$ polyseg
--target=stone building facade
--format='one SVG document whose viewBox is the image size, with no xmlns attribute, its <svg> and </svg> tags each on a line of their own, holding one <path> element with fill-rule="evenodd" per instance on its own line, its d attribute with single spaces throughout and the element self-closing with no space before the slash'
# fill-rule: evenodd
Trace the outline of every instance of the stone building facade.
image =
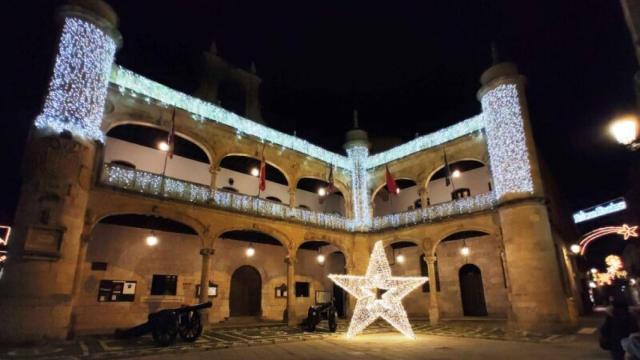
<svg viewBox="0 0 640 360">
<path fill-rule="evenodd" d="M 428 285 L 406 297 L 405 305 L 411 317 L 425 317 L 435 324 L 442 319 L 476 315 L 504 318 L 515 328 L 542 331 L 575 325 L 577 290 L 566 244 L 572 240 L 553 235 L 524 93 L 525 80 L 512 63 L 497 63 L 483 73 L 478 97 L 483 109 L 481 114 L 382 153 L 368 154 L 367 132 L 356 128 L 347 134 L 346 155 L 331 152 L 228 111 L 217 104 L 218 81 L 234 79 L 246 88 L 245 115 L 260 121 L 256 74 L 222 64 L 213 48 L 205 56 L 209 68 L 198 94 L 202 99 L 173 90 L 113 64 L 113 54 L 120 41 L 116 14 L 100 0 L 71 2 L 59 12 L 64 24 L 50 92 L 27 145 L 23 186 L 4 275 L 0 282 L 0 339 L 13 341 L 66 337 L 77 333 L 102 332 L 139 323 L 149 311 L 211 299 L 213 306 L 206 316 L 208 323 L 230 320 L 237 314 L 296 324 L 305 317 L 308 306 L 338 295 L 326 275 L 337 272 L 364 274 L 374 241 L 383 240 L 396 275 L 428 275 Z M 121 126 L 174 130 L 176 136 L 200 149 L 204 156 L 198 161 L 177 155 L 170 159 L 153 148 L 111 136 Z M 285 180 L 266 184 L 275 193 L 257 192 L 257 179 L 225 166 L 225 159 L 238 156 L 265 160 Z M 143 243 L 150 230 L 110 223 L 108 219 L 125 215 L 140 215 L 169 220 L 190 229 L 187 233 L 155 231 L 160 243 L 152 248 Z M 338 193 L 323 197 L 299 185 L 307 179 L 327 181 L 332 171 Z M 442 176 L 445 151 L 450 167 L 461 166 L 465 187 L 453 188 Z M 386 167 L 398 178 L 412 181 L 399 195 L 384 194 Z M 135 290 L 113 294 L 111 281 L 135 282 Z M 340 294 L 343 313 L 348 316 L 356 302 Z M 271 241 L 232 237 L 237 233 L 266 235 Z M 197 290 L 211 287 L 215 288 L 215 297 Z M 462 164 L 475 163 L 467 172 Z M 234 178 L 234 193 L 227 188 Z M 250 246 L 255 256 L 245 255 Z M 236 306 L 246 301 L 244 311 Z"/>
</svg>

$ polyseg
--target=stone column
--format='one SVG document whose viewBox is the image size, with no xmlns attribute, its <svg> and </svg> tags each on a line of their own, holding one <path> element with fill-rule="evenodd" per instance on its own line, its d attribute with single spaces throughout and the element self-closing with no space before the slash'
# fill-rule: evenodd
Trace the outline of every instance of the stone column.
<svg viewBox="0 0 640 360">
<path fill-rule="evenodd" d="M 289 188 L 289 205 L 291 208 L 295 208 L 296 206 L 296 196 L 297 188 L 293 187 L 294 188 Z"/>
<path fill-rule="evenodd" d="M 285 260 L 287 267 L 287 322 L 289 326 L 294 327 L 297 325 L 296 317 L 295 312 L 295 265 L 296 261 L 295 257 L 287 256 Z"/>
<path fill-rule="evenodd" d="M 436 325 L 439 321 L 440 314 L 439 313 L 437 285 L 436 266 L 435 266 L 437 258 L 436 256 L 429 256 L 425 254 L 425 260 L 428 266 L 429 286 L 429 293 L 430 297 L 429 306 L 429 320 L 431 325 Z"/>
<path fill-rule="evenodd" d="M 202 303 L 209 301 L 208 292 L 210 277 L 210 270 L 211 256 L 215 254 L 215 250 L 211 248 L 204 248 L 200 250 L 200 254 L 202 257 L 202 261 L 200 283 L 200 287 L 199 302 Z M 209 309 L 205 309 L 200 312 L 202 316 L 202 321 L 205 326 L 209 323 Z"/>
<path fill-rule="evenodd" d="M 213 165 L 211 165 L 209 169 L 210 175 L 211 173 L 210 188 L 212 189 L 216 189 L 216 182 L 218 173 L 220 169 L 217 167 Z"/>
<path fill-rule="evenodd" d="M 425 188 L 421 188 L 418 192 L 419 198 L 420 196 L 422 208 L 426 208 L 428 205 L 428 195 L 429 197 L 428 190 Z"/>
</svg>

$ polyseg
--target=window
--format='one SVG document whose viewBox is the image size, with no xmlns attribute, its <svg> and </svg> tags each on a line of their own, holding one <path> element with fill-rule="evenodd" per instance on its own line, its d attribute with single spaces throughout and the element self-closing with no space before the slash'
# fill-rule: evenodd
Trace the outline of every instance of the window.
<svg viewBox="0 0 640 360">
<path fill-rule="evenodd" d="M 92 262 L 91 265 L 91 270 L 94 271 L 106 271 L 107 269 L 107 263 L 105 262 Z"/>
<path fill-rule="evenodd" d="M 177 275 L 158 275 L 154 274 L 152 280 L 151 291 L 151 295 L 176 295 L 177 285 Z"/>
<path fill-rule="evenodd" d="M 310 293 L 309 286 L 309 282 L 296 282 L 295 285 L 295 291 L 296 297 L 309 297 L 309 291 Z"/>
</svg>

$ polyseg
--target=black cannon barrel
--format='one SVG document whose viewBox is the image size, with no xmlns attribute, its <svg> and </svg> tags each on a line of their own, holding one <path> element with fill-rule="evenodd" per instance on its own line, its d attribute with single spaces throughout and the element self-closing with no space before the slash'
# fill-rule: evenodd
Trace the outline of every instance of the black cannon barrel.
<svg viewBox="0 0 640 360">
<path fill-rule="evenodd" d="M 182 313 L 182 312 L 186 312 L 196 310 L 200 310 L 212 307 L 212 303 L 213 302 L 209 301 L 207 302 L 190 306 L 185 306 L 180 308 L 174 309 L 172 310 L 174 311 Z"/>
</svg>

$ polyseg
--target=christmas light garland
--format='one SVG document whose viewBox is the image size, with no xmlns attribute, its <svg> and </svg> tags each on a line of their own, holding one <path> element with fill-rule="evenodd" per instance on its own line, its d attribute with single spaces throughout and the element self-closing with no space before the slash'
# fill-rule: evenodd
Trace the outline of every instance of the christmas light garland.
<svg viewBox="0 0 640 360">
<path fill-rule="evenodd" d="M 361 276 L 332 274 L 328 276 L 332 281 L 357 299 L 355 309 L 346 335 L 350 338 L 361 332 L 378 318 L 382 318 L 407 337 L 414 338 L 415 336 L 408 320 L 407 314 L 401 302 L 404 297 L 427 281 L 427 277 L 393 277 L 384 249 L 382 241 L 377 241 L 374 245 L 365 276 Z"/>
<path fill-rule="evenodd" d="M 59 48 L 54 67 L 53 75 L 42 113 L 36 118 L 35 126 L 42 129 L 47 128 L 56 132 L 69 131 L 73 134 L 88 139 L 103 141 L 104 135 L 100 129 L 102 121 L 107 91 L 109 76 L 116 48 L 114 40 L 95 26 L 85 21 L 75 18 L 67 18 L 63 27 Z"/>
<path fill-rule="evenodd" d="M 0 238 L 0 279 L 2 279 L 4 272 L 4 266 L 7 260 L 8 256 L 8 251 L 7 249 L 12 227 L 0 225 L 0 229 L 4 229 L 6 231 L 4 237 Z"/>
<path fill-rule="evenodd" d="M 351 160 L 352 166 L 351 170 L 352 190 L 353 218 L 355 228 L 362 231 L 366 230 L 370 227 L 372 219 L 372 215 L 369 198 L 369 185 L 368 183 L 369 175 L 366 168 L 366 161 L 368 157 L 368 149 L 363 146 L 355 146 L 347 149 L 348 158 Z"/>
<path fill-rule="evenodd" d="M 614 226 L 602 227 L 594 230 L 584 235 L 583 239 L 579 242 L 580 248 L 580 254 L 583 255 L 585 254 L 586 250 L 590 243 L 603 236 L 613 234 L 618 234 L 623 236 L 624 240 L 627 240 L 632 237 L 639 237 L 637 232 L 638 226 L 628 226 L 626 223 L 621 226 Z"/>
<path fill-rule="evenodd" d="M 489 91 L 483 96 L 481 101 L 485 120 L 485 127 L 487 135 L 487 143 L 495 194 L 498 199 L 508 193 L 530 193 L 534 191 L 525 131 L 517 86 L 513 84 L 503 84 Z"/>
</svg>

